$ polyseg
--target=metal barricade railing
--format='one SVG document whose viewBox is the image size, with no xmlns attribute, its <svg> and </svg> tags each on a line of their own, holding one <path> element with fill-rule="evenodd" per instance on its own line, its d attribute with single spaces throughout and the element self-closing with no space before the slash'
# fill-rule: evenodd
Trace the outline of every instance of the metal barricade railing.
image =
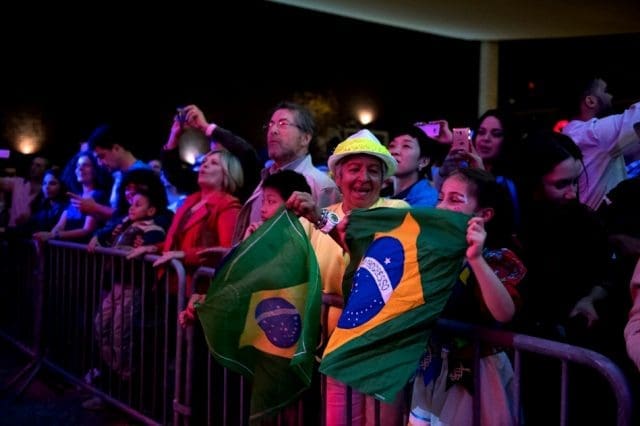
<svg viewBox="0 0 640 426">
<path fill-rule="evenodd" d="M 514 399 L 516 408 L 521 408 L 520 397 L 520 379 L 524 368 L 522 358 L 523 353 L 537 354 L 546 358 L 556 360 L 561 365 L 561 375 L 558 379 L 561 391 L 560 398 L 560 417 L 559 421 L 561 425 L 567 424 L 568 415 L 571 408 L 568 404 L 568 388 L 569 376 L 568 372 L 571 365 L 581 365 L 587 367 L 605 379 L 615 397 L 617 407 L 615 417 L 616 425 L 630 425 L 632 417 L 632 394 L 627 380 L 623 372 L 612 360 L 597 352 L 584 348 L 551 340 L 500 330 L 495 330 L 473 325 L 449 320 L 441 319 L 438 323 L 438 328 L 448 333 L 464 337 L 472 341 L 477 348 L 482 343 L 498 346 L 507 349 L 513 349 L 514 378 L 516 382 Z M 480 388 L 480 383 L 475 376 L 475 385 L 478 391 L 474 393 L 474 413 L 478 414 Z M 523 424 L 522 410 L 518 409 L 518 424 Z M 605 394 L 603 389 L 592 389 L 591 391 Z M 555 424 L 556 418 L 549 421 Z M 474 418 L 480 418 L 476 414 Z"/>
<path fill-rule="evenodd" d="M 474 344 L 474 385 L 473 402 L 474 424 L 480 425 L 480 385 L 479 374 L 480 344 L 487 344 L 497 346 L 513 353 L 514 375 L 514 404 L 517 414 L 516 424 L 524 424 L 520 392 L 520 381 L 523 369 L 522 353 L 535 354 L 558 362 L 561 366 L 561 373 L 558 384 L 561 390 L 560 397 L 560 419 L 549 419 L 550 423 L 566 425 L 569 414 L 568 394 L 569 370 L 570 365 L 584 365 L 605 379 L 615 397 L 616 407 L 615 419 L 617 426 L 630 425 L 632 420 L 632 394 L 624 373 L 613 361 L 601 354 L 588 349 L 555 341 L 502 330 L 497 330 L 440 318 L 436 326 L 440 333 L 446 333 L 452 336 L 463 337 Z M 323 324 L 327 324 L 328 306 L 343 307 L 343 301 L 340 295 L 323 294 Z M 348 388 L 347 401 L 346 424 L 351 424 L 352 414 L 350 407 L 351 392 Z M 376 403 L 375 424 L 380 425 L 380 405 Z M 592 389 L 591 392 L 607 392 L 602 389 Z M 579 409 L 584 407 L 572 407 Z"/>
<path fill-rule="evenodd" d="M 72 382 L 89 390 L 104 401 L 120 409 L 136 419 L 148 424 L 171 424 L 173 388 L 176 378 L 173 372 L 175 364 L 181 362 L 175 350 L 175 337 L 180 335 L 177 325 L 177 312 L 184 309 L 185 275 L 183 265 L 176 259 L 166 264 L 162 279 L 150 263 L 159 257 L 148 255 L 144 259 L 126 260 L 126 252 L 98 247 L 94 253 L 88 253 L 86 245 L 50 240 L 41 256 L 40 281 L 34 294 L 42 296 L 41 320 L 36 320 L 36 328 L 40 322 L 42 332 L 36 331 L 35 346 L 18 341 L 16 345 L 35 359 L 45 354 L 44 364 Z"/>
<path fill-rule="evenodd" d="M 149 265 L 157 256 L 146 256 L 144 260 L 125 261 L 123 251 L 97 248 L 97 254 L 88 254 L 84 245 L 52 241 L 39 257 L 33 245 L 25 244 L 22 251 L 15 249 L 1 263 L 3 278 L 2 292 L 6 313 L 21 315 L 17 328 L 14 320 L 0 322 L 0 334 L 32 357 L 31 366 L 42 363 L 63 375 L 70 381 L 89 389 L 103 399 L 145 423 L 180 424 L 247 424 L 250 385 L 240 376 L 218 366 L 209 354 L 198 327 L 188 327 L 185 333 L 177 324 L 177 313 L 186 307 L 184 267 L 176 260 L 169 263 L 171 273 L 158 280 L 156 270 Z M 496 330 L 441 319 L 437 325 L 441 332 L 466 338 L 476 346 L 474 375 L 478 373 L 479 344 L 498 345 L 512 353 L 516 385 L 514 398 L 519 423 L 523 422 L 520 395 L 520 379 L 523 368 L 522 353 L 533 353 L 561 363 L 560 424 L 566 424 L 569 410 L 567 395 L 570 364 L 585 365 L 604 378 L 615 396 L 617 406 L 616 419 L 618 425 L 630 425 L 632 413 L 631 393 L 624 374 L 611 360 L 594 351 L 562 343 L 506 331 Z M 111 308 L 118 307 L 132 330 L 124 339 L 114 335 L 115 326 L 103 327 L 102 349 L 98 344 L 95 324 L 105 312 L 103 304 L 110 299 Z M 279 415 L 274 424 L 303 424 L 304 414 L 315 415 L 321 424 L 326 424 L 324 405 L 315 413 L 309 411 L 302 400 Z M 329 306 L 342 307 L 342 297 L 323 294 L 322 324 L 326 326 Z M 192 278 L 210 280 L 214 272 L 212 268 L 200 268 Z M 346 421 L 351 424 L 351 389 L 346 390 Z M 140 311 L 124 300 L 128 290 L 133 298 L 139 297 Z M 474 417 L 478 425 L 480 404 L 477 390 L 474 394 Z M 91 373 L 95 367 L 102 372 L 100 383 L 90 383 Z M 326 402 L 326 379 L 322 377 L 321 398 Z M 380 425 L 380 403 L 375 404 L 375 422 Z M 107 357 L 101 350 L 114 349 L 114 340 L 121 344 Z M 177 291 L 170 293 L 170 283 L 177 283 Z M 312 399 L 319 389 L 310 389 Z M 7 259 L 16 259 L 14 264 L 7 265 Z M 482 384 L 475 377 L 476 390 Z M 120 293 L 111 291 L 121 285 Z M 323 341 L 329 338 L 324 330 Z M 33 306 L 25 311 L 22 306 Z"/>
<path fill-rule="evenodd" d="M 32 241 L 18 238 L 0 241 L 0 277 L 2 277 L 0 288 L 0 336 L 30 356 L 29 362 L 6 382 L 5 389 L 9 389 L 15 387 L 17 396 L 21 394 L 31 382 L 40 369 L 44 355 L 40 337 L 41 335 L 43 303 L 42 287 L 44 268 L 44 258 L 40 255 L 41 247 Z"/>
<path fill-rule="evenodd" d="M 248 424 L 248 411 L 249 391 L 246 380 L 242 376 L 219 365 L 209 353 L 200 327 L 197 324 L 186 328 L 182 338 L 178 337 L 178 346 L 183 346 L 179 351 L 184 353 L 184 362 L 176 365 L 176 386 L 174 402 L 174 424 L 241 425 Z M 195 283 L 201 280 L 210 281 L 216 270 L 212 268 L 201 267 L 194 273 L 192 289 L 196 287 Z M 192 397 L 197 394 L 197 398 Z"/>
<path fill-rule="evenodd" d="M 35 350 L 38 341 L 33 337 L 37 333 L 35 320 L 37 312 L 36 304 L 38 303 L 37 296 L 38 284 L 43 267 L 38 263 L 42 260 L 38 255 L 38 246 L 31 240 L 12 238 L 8 240 L 4 239 L 0 240 L 0 329 L 4 336 L 11 341 L 18 341 Z"/>
<path fill-rule="evenodd" d="M 485 344 L 498 346 L 512 353 L 515 378 L 514 397 L 518 424 L 523 424 L 520 395 L 520 379 L 523 365 L 521 356 L 523 352 L 541 355 L 560 363 L 562 367 L 562 374 L 558 379 L 563 390 L 560 397 L 561 412 L 560 424 L 566 424 L 569 408 L 567 400 L 568 365 L 578 364 L 586 366 L 604 378 L 615 395 L 617 407 L 615 418 L 618 425 L 630 425 L 632 413 L 632 397 L 626 378 L 619 368 L 609 359 L 599 353 L 583 348 L 554 341 L 501 330 L 495 330 L 449 320 L 440 319 L 436 327 L 440 332 L 467 339 L 475 346 L 474 373 L 475 391 L 473 396 L 474 424 L 480 424 L 480 386 L 479 373 L 480 345 Z M 223 412 L 216 418 L 211 411 L 211 404 L 205 404 L 206 416 L 200 416 L 198 424 L 245 424 L 248 414 L 248 384 L 239 376 L 233 374 L 233 379 L 239 382 L 244 390 L 235 408 L 241 410 L 239 417 L 234 417 L 234 423 L 228 423 L 229 396 L 227 392 L 231 372 L 223 371 L 224 380 L 207 383 L 207 403 L 211 400 L 211 392 L 223 393 Z M 303 413 L 306 408 L 300 401 L 297 413 L 281 413 L 273 424 L 303 424 Z M 342 307 L 342 296 L 323 294 L 322 324 L 327 325 L 329 307 Z M 345 424 L 352 424 L 352 403 L 353 391 L 347 386 L 345 400 Z M 189 395 L 191 383 L 188 379 L 194 371 L 200 373 L 206 368 L 196 360 L 196 365 L 188 367 L 185 376 L 185 394 Z M 193 339 L 193 331 L 189 329 L 187 351 L 196 346 L 205 344 L 203 339 Z M 381 404 L 376 400 L 373 415 L 374 424 L 381 425 Z M 196 273 L 197 277 L 211 279 L 214 269 L 202 268 Z M 325 407 L 323 403 L 317 416 L 321 425 L 326 424 Z M 326 402 L 326 377 L 321 376 L 321 399 Z M 209 355 L 206 362 L 207 377 L 210 377 L 212 367 L 215 363 Z M 190 407 L 191 401 L 187 396 L 183 403 L 186 407 Z M 323 340 L 328 338 L 326 328 L 323 326 Z M 409 413 L 404 413 L 403 421 L 405 425 Z M 306 392 L 317 392 L 317 389 L 311 389 Z M 191 362 L 194 357 L 186 356 Z M 293 418 L 298 423 L 290 423 Z M 603 391 L 601 388 L 593 391 Z M 552 418 L 551 423 L 557 423 Z"/>
</svg>

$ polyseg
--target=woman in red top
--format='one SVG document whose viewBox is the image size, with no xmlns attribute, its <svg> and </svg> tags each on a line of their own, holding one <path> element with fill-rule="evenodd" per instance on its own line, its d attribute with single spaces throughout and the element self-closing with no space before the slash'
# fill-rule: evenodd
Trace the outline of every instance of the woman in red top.
<svg viewBox="0 0 640 426">
<path fill-rule="evenodd" d="M 239 200 L 232 195 L 243 183 L 243 175 L 241 166 L 237 158 L 226 151 L 213 151 L 208 153 L 199 169 L 198 179 L 199 191 L 187 197 L 183 205 L 178 209 L 167 234 L 166 239 L 162 248 L 163 254 L 153 265 L 157 266 L 174 259 L 182 259 L 187 275 L 187 298 L 192 294 L 191 281 L 190 277 L 199 266 L 214 266 L 210 260 L 198 254 L 204 249 L 213 247 L 230 248 L 233 232 L 241 206 Z"/>
</svg>

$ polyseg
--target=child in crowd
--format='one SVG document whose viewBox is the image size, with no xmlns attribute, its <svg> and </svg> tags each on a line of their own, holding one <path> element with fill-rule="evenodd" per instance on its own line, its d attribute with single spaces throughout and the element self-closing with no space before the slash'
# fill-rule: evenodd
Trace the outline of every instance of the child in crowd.
<svg viewBox="0 0 640 426">
<path fill-rule="evenodd" d="M 244 240 L 267 220 L 273 216 L 285 203 L 294 191 L 311 193 L 311 189 L 303 175 L 291 170 L 284 170 L 273 174 L 267 177 L 262 184 L 263 192 L 262 206 L 260 211 L 261 215 L 261 221 L 251 223 L 244 235 Z"/>
<path fill-rule="evenodd" d="M 135 246 L 140 245 L 149 246 L 163 241 L 165 237 L 165 230 L 154 222 L 154 216 L 158 213 L 158 208 L 151 199 L 148 192 L 140 189 L 132 196 L 128 215 L 124 218 L 119 226 L 117 226 L 106 241 L 108 246 L 119 249 L 126 250 L 131 250 Z M 142 244 L 136 244 L 136 238 L 138 242 Z"/>
<path fill-rule="evenodd" d="M 510 322 L 513 317 L 519 301 L 517 286 L 527 271 L 516 255 L 506 247 L 510 247 L 510 204 L 507 195 L 491 174 L 483 170 L 467 168 L 455 171 L 445 179 L 441 187 L 437 208 L 455 211 L 474 216 L 468 221 L 467 238 L 468 245 L 465 264 L 442 315 L 446 318 L 489 326 Z M 422 426 L 436 424 L 469 425 L 473 423 L 472 395 L 473 389 L 473 348 L 465 342 L 447 340 L 445 336 L 434 333 L 421 362 L 414 383 L 409 424 Z M 480 378 L 482 386 L 480 424 L 514 424 L 515 418 L 511 386 L 513 371 L 507 355 L 497 347 L 481 347 Z"/>
<path fill-rule="evenodd" d="M 103 360 L 114 370 L 126 378 L 130 374 L 128 364 L 128 345 L 132 318 L 140 310 L 139 295 L 139 289 L 134 287 L 131 283 L 114 283 L 112 288 L 103 299 L 101 309 L 96 315 L 95 323 L 100 342 Z M 113 233 L 115 237 L 110 245 L 114 248 L 129 250 L 133 249 L 134 242 L 139 236 L 142 240 L 143 245 L 153 245 L 163 241 L 165 236 L 165 230 L 154 223 L 153 218 L 159 209 L 158 202 L 154 201 L 147 192 L 139 190 L 132 197 L 128 215 L 123 222 L 123 226 Z"/>
<path fill-rule="evenodd" d="M 138 320 L 141 308 L 140 288 L 130 282 L 124 283 L 114 282 L 110 290 L 103 299 L 100 308 L 95 317 L 94 322 L 99 343 L 101 356 L 104 362 L 123 379 L 128 379 L 131 375 L 130 354 L 132 349 L 130 345 L 132 341 L 131 335 Z M 158 200 L 151 196 L 151 192 L 139 188 L 129 197 L 131 202 L 128 214 L 121 223 L 110 235 L 108 245 L 114 248 L 131 251 L 137 238 L 143 245 L 154 245 L 163 241 L 165 237 L 165 230 L 154 222 L 154 216 L 166 207 L 166 199 Z M 102 401 L 98 398 L 93 398 L 82 404 L 87 409 L 97 409 L 102 407 Z M 125 281 L 131 281 L 131 277 L 126 277 Z"/>
<path fill-rule="evenodd" d="M 96 231 L 88 246 L 90 253 L 96 246 L 113 247 L 116 240 L 123 231 L 123 229 L 131 224 L 129 220 L 129 210 L 133 202 L 133 197 L 138 193 L 143 193 L 147 195 L 155 209 L 153 216 L 154 223 L 166 231 L 170 224 L 174 214 L 166 209 L 168 203 L 165 190 L 160 180 L 153 171 L 146 169 L 135 169 L 125 173 L 118 191 L 118 205 L 108 222 L 101 228 Z M 139 239 L 135 247 L 145 243 Z M 163 235 L 160 241 L 165 240 Z"/>
</svg>

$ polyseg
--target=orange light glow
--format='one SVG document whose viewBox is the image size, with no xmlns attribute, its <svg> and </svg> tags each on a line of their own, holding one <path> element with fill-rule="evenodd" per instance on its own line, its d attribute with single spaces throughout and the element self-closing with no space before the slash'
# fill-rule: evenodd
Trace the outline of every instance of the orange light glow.
<svg viewBox="0 0 640 426">
<path fill-rule="evenodd" d="M 364 126 L 370 123 L 374 120 L 374 115 L 375 115 L 373 110 L 368 108 L 361 108 L 363 109 L 359 109 L 357 113 L 358 121 Z"/>
</svg>

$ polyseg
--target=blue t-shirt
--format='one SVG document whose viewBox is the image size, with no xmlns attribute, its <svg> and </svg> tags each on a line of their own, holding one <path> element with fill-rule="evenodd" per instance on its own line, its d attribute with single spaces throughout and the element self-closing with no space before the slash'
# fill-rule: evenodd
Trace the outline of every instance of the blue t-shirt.
<svg viewBox="0 0 640 426">
<path fill-rule="evenodd" d="M 431 185 L 429 181 L 423 178 L 418 180 L 408 188 L 393 196 L 390 198 L 404 200 L 413 207 L 435 207 L 438 199 L 438 191 Z"/>
<path fill-rule="evenodd" d="M 66 211 L 67 215 L 64 230 L 70 230 L 83 228 L 87 215 L 82 213 L 80 210 L 71 204 Z M 90 193 L 90 195 L 98 204 L 105 205 L 109 205 L 109 201 L 107 195 L 104 191 L 100 190 L 95 190 Z M 87 236 L 86 241 L 88 241 L 91 236 Z"/>
</svg>

